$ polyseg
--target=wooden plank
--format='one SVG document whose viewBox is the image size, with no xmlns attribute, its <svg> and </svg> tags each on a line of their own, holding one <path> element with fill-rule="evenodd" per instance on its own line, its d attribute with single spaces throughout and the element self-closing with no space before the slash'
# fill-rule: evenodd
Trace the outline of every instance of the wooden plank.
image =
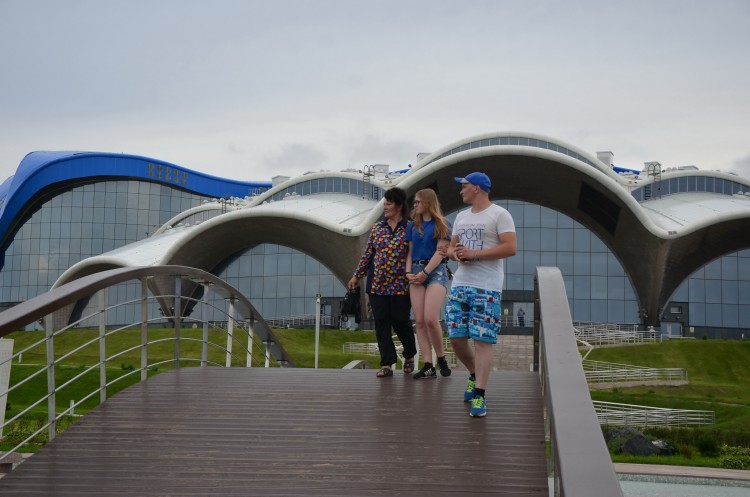
<svg viewBox="0 0 750 497">
<path fill-rule="evenodd" d="M 104 495 L 261 496 L 482 495 L 548 496 L 541 394 L 537 374 L 525 372 L 493 372 L 488 390 L 488 416 L 472 419 L 462 398 L 466 373 L 420 381 L 398 373 L 392 378 L 376 379 L 372 370 L 183 368 L 151 378 L 122 392 L 91 412 L 0 481 L 0 495 L 59 496 Z"/>
</svg>

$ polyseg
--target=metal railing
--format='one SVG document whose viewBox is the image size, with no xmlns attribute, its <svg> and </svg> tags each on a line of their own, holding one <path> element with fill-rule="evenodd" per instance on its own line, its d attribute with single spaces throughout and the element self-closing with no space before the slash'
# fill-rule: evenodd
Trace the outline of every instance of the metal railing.
<svg viewBox="0 0 750 497">
<path fill-rule="evenodd" d="M 0 361 L 0 368 L 35 354 L 42 357 L 39 369 L 0 393 L 0 398 L 22 397 L 35 378 L 46 377 L 47 393 L 21 410 L 2 423 L 1 429 L 43 410 L 46 402 L 47 421 L 10 450 L 0 456 L 0 462 L 46 430 L 50 441 L 55 437 L 58 422 L 73 410 L 73 406 L 59 405 L 57 400 L 72 390 L 71 386 L 98 373 L 98 387 L 74 400 L 74 405 L 102 403 L 118 382 L 142 381 L 157 369 L 178 368 L 189 365 L 201 366 L 250 367 L 254 365 L 289 367 L 292 363 L 273 335 L 269 326 L 240 292 L 215 276 L 198 269 L 179 266 L 159 266 L 142 268 L 121 268 L 93 274 L 63 285 L 0 314 L 0 338 L 43 318 L 45 323 L 44 337 Z M 105 303 L 108 287 L 138 279 L 141 285 L 141 298 L 112 305 Z M 107 314 L 124 306 L 140 308 L 141 321 L 112 329 L 107 329 Z M 61 316 L 68 316 L 73 305 L 92 296 L 96 297 L 98 305 L 94 312 L 56 330 L 56 323 L 61 322 Z M 181 293 L 184 281 L 195 286 L 203 286 L 203 298 L 199 300 Z M 209 320 L 200 318 L 222 313 L 226 316 L 225 326 L 218 328 L 209 325 Z M 217 295 L 226 301 L 227 309 L 219 309 L 209 301 L 209 294 Z M 172 349 L 165 361 L 163 352 L 157 360 L 149 352 L 166 346 Z M 149 317 L 149 310 L 155 301 L 167 316 Z M 133 360 L 139 365 L 117 371 L 112 365 Z M 174 293 L 157 292 L 159 285 L 173 289 Z M 120 350 L 112 350 L 113 343 L 128 343 Z M 158 325 L 169 329 L 159 334 L 153 329 Z M 182 315 L 187 308 L 193 311 L 190 317 Z M 61 372 L 71 377 L 63 381 Z M 116 334 L 124 340 L 114 340 Z"/>
<path fill-rule="evenodd" d="M 313 313 L 309 315 L 305 315 L 285 317 L 267 318 L 266 321 L 272 328 L 305 328 L 314 327 L 316 324 L 316 317 Z M 328 315 L 320 315 L 320 325 L 325 326 L 332 326 L 333 322 L 332 316 Z"/>
<path fill-rule="evenodd" d="M 586 378 L 589 383 L 626 383 L 655 384 L 659 383 L 666 384 L 685 384 L 688 380 L 688 376 L 687 371 L 683 368 L 656 368 L 589 360 L 583 360 L 583 367 Z"/>
<path fill-rule="evenodd" d="M 576 338 L 591 345 L 619 345 L 636 344 L 655 343 L 661 341 L 661 336 L 659 332 L 652 330 L 638 330 L 638 325 L 632 324 L 615 324 L 580 322 L 573 323 Z"/>
<path fill-rule="evenodd" d="M 362 354 L 370 356 L 374 356 L 379 355 L 379 348 L 377 343 L 371 342 L 345 342 L 342 346 L 342 351 L 345 353 L 351 353 Z M 452 368 L 457 366 L 458 361 L 456 356 L 452 349 L 452 348 L 449 338 L 443 338 L 444 356 L 448 365 Z M 403 347 L 399 341 L 394 336 L 394 341 L 399 359 L 403 359 L 402 355 Z M 418 360 L 419 351 L 415 360 Z"/>
<path fill-rule="evenodd" d="M 715 413 L 711 411 L 673 409 L 614 403 L 610 402 L 594 401 L 594 405 L 600 424 L 605 425 L 636 426 L 640 427 L 653 426 L 695 426 L 710 425 L 715 423 Z"/>
<path fill-rule="evenodd" d="M 608 451 L 590 395 L 577 346 L 563 279 L 558 268 L 546 267 L 537 267 L 535 277 L 534 333 L 535 361 L 534 370 L 539 372 L 545 406 L 546 422 L 550 443 L 550 468 L 552 472 L 555 497 L 622 497 L 622 491 Z"/>
</svg>

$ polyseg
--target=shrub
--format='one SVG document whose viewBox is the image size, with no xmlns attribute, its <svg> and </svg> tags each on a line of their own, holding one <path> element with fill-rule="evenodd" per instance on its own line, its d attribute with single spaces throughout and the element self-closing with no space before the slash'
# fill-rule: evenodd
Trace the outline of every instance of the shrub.
<svg viewBox="0 0 750 497">
<path fill-rule="evenodd" d="M 692 445 L 684 444 L 685 443 L 681 443 L 677 445 L 677 452 L 681 455 L 687 459 L 692 459 L 694 454 L 694 449 Z"/>
<path fill-rule="evenodd" d="M 729 455 L 727 456 L 722 456 L 720 459 L 720 464 L 722 468 L 731 469 L 746 470 L 750 469 L 750 455 L 745 456 L 733 455 Z"/>
<path fill-rule="evenodd" d="M 696 442 L 696 446 L 701 454 L 702 455 L 708 457 L 717 457 L 720 453 L 720 447 L 718 441 L 712 436 L 706 433 L 700 436 Z"/>
</svg>

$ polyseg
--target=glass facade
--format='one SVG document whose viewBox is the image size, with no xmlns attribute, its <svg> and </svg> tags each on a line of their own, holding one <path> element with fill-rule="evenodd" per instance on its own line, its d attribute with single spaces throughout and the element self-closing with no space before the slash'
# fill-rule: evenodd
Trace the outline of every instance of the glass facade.
<svg viewBox="0 0 750 497">
<path fill-rule="evenodd" d="M 47 291 L 62 273 L 72 265 L 86 258 L 106 252 L 145 238 L 174 216 L 191 207 L 199 205 L 203 197 L 160 184 L 138 181 L 121 180 L 101 182 L 79 186 L 56 196 L 47 202 L 28 219 L 15 235 L 4 255 L 4 265 L 0 273 L 0 305 L 5 306 L 27 300 Z"/>
<path fill-rule="evenodd" d="M 0 273 L 0 305 L 7 307 L 46 292 L 62 273 L 74 263 L 142 239 L 179 213 L 201 204 L 206 198 L 165 185 L 119 179 L 78 186 L 49 200 L 23 224 L 5 254 L 5 264 Z M 536 266 L 558 266 L 562 272 L 574 320 L 617 323 L 638 323 L 638 307 L 632 286 L 621 265 L 608 248 L 586 228 L 562 213 L 523 201 L 497 201 L 510 211 L 516 223 L 519 246 L 518 255 L 506 261 L 505 296 L 520 301 L 530 301 Z M 237 253 L 223 264 L 216 274 L 242 291 L 266 319 L 314 314 L 316 293 L 326 297 L 343 297 L 347 289 L 321 263 L 303 253 L 281 245 L 263 244 Z M 750 329 L 750 249 L 721 257 L 698 270 L 677 289 L 665 311 L 688 327 Z M 354 179 L 326 178 L 304 181 L 278 194 L 308 194 L 332 191 L 361 195 L 373 186 Z M 140 287 L 136 285 L 123 285 L 111 290 L 108 299 L 110 303 L 139 297 Z M 192 224 L 220 214 L 220 209 L 196 213 L 180 222 Z M 113 324 L 127 321 L 126 311 L 118 311 L 109 316 Z M 371 192 L 380 197 L 382 190 L 374 187 Z"/>
<path fill-rule="evenodd" d="M 632 191 L 632 196 L 640 202 L 656 196 L 666 196 L 680 193 L 697 192 L 704 192 L 731 195 L 750 191 L 750 186 L 740 182 L 727 179 L 703 176 L 683 176 L 681 177 L 664 179 L 658 182 L 658 193 L 653 190 L 657 187 L 656 183 L 637 188 Z"/>
</svg>

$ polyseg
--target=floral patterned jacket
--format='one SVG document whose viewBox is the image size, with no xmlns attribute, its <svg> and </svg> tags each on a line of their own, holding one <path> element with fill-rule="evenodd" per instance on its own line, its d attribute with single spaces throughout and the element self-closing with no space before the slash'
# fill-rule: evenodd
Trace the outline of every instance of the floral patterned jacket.
<svg viewBox="0 0 750 497">
<path fill-rule="evenodd" d="M 392 231 L 386 219 L 373 226 L 365 249 L 354 275 L 360 279 L 368 273 L 368 283 L 367 292 L 379 295 L 408 295 L 408 281 L 405 274 L 406 258 L 408 251 L 408 244 L 406 237 L 408 221 L 403 219 Z"/>
</svg>

